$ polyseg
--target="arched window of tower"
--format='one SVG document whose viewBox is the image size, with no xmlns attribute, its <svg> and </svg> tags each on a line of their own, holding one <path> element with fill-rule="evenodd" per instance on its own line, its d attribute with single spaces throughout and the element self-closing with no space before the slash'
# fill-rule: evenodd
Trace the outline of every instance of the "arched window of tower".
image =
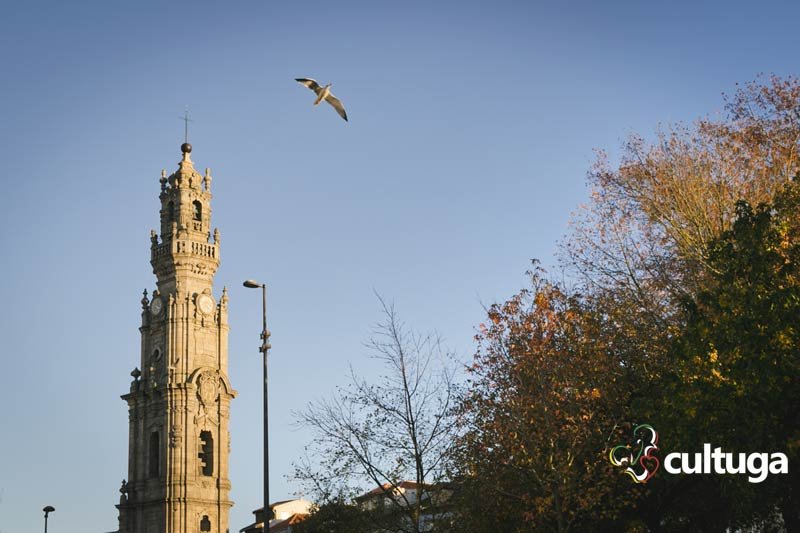
<svg viewBox="0 0 800 533">
<path fill-rule="evenodd" d="M 201 471 L 204 476 L 213 476 L 213 437 L 211 431 L 201 431 L 200 436 L 200 451 L 198 455 L 201 461 Z"/>
</svg>

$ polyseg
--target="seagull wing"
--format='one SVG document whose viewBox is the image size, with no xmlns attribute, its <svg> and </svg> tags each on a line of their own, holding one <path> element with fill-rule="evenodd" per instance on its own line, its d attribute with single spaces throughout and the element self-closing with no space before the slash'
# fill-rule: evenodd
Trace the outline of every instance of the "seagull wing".
<svg viewBox="0 0 800 533">
<path fill-rule="evenodd" d="M 337 112 L 345 121 L 348 121 L 347 115 L 343 105 L 340 100 L 333 95 L 334 94 L 329 93 L 325 99 Z"/>
<path fill-rule="evenodd" d="M 318 95 L 322 89 L 318 83 L 314 79 L 300 78 L 296 78 L 295 80 L 313 91 Z"/>
</svg>

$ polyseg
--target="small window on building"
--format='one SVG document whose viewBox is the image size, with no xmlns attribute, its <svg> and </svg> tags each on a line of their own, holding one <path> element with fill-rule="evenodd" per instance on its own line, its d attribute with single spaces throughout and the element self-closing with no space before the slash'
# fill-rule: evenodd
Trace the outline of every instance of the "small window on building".
<svg viewBox="0 0 800 533">
<path fill-rule="evenodd" d="M 151 433 L 149 445 L 149 470 L 148 468 L 149 477 L 158 477 L 160 468 L 159 467 L 160 443 L 159 432 L 156 431 Z"/>
<path fill-rule="evenodd" d="M 198 201 L 197 200 L 193 202 L 193 217 L 195 221 L 201 221 L 202 219 L 202 204 Z"/>
<path fill-rule="evenodd" d="M 210 532 L 211 530 L 211 523 L 208 516 L 204 515 L 200 523 L 200 531 L 203 532 Z"/>
<path fill-rule="evenodd" d="M 201 462 L 201 471 L 204 476 L 212 476 L 214 463 L 213 458 L 213 438 L 210 431 L 201 431 L 200 436 L 200 449 L 198 456 Z"/>
</svg>

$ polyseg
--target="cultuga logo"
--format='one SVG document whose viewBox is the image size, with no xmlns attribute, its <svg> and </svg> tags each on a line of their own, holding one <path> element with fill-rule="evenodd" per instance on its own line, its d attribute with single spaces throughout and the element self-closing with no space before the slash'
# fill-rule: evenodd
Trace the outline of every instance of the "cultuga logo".
<svg viewBox="0 0 800 533">
<path fill-rule="evenodd" d="M 788 474 L 788 457 L 782 453 L 753 453 L 749 454 L 741 453 L 722 452 L 720 447 L 715 448 L 712 452 L 710 443 L 704 443 L 702 453 L 698 452 L 692 454 L 674 452 L 667 455 L 665 459 L 665 470 L 671 474 L 712 474 L 748 474 L 748 482 L 753 483 L 759 483 L 765 480 L 768 474 Z M 675 466 L 677 462 L 680 466 Z"/>
<path fill-rule="evenodd" d="M 633 432 L 634 440 L 633 445 L 618 445 L 611 450 L 609 456 L 610 462 L 617 467 L 625 466 L 625 472 L 637 483 L 646 483 L 657 471 L 659 467 L 659 459 L 650 454 L 658 450 L 658 435 L 655 429 L 646 423 L 635 427 Z"/>
<path fill-rule="evenodd" d="M 759 483 L 764 481 L 769 474 L 788 474 L 788 457 L 783 453 L 739 453 L 723 452 L 720 446 L 713 449 L 711 444 L 705 442 L 702 452 L 689 453 L 683 452 L 672 452 L 666 455 L 664 462 L 666 472 L 670 474 L 747 474 L 749 483 Z M 620 445 L 613 448 L 609 454 L 609 459 L 613 466 L 625 467 L 624 471 L 637 483 L 645 483 L 657 472 L 660 465 L 658 458 L 651 454 L 657 451 L 658 435 L 655 429 L 646 423 L 635 427 L 633 433 L 634 441 L 632 445 Z"/>
</svg>

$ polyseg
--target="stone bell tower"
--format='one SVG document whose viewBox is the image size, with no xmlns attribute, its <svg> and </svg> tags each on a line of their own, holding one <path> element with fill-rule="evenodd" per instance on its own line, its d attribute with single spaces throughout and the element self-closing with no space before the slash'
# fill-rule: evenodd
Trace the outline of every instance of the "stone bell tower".
<svg viewBox="0 0 800 533">
<path fill-rule="evenodd" d="M 181 147 L 182 157 L 177 170 L 168 177 L 162 170 L 160 200 L 160 233 L 151 230 L 151 264 L 158 283 L 149 300 L 146 292 L 141 301 L 141 363 L 133 371 L 130 392 L 122 396 L 129 406 L 129 444 L 127 481 L 122 482 L 119 510 L 120 533 L 228 533 L 229 510 L 233 503 L 229 498 L 228 459 L 230 450 L 229 405 L 235 394 L 228 379 L 228 295 L 224 288 L 218 301 L 213 296 L 213 278 L 220 261 L 220 236 L 218 230 L 211 231 L 211 176 L 208 168 L 202 176 L 195 170 L 190 155 L 193 147 L 185 142 Z"/>
</svg>

